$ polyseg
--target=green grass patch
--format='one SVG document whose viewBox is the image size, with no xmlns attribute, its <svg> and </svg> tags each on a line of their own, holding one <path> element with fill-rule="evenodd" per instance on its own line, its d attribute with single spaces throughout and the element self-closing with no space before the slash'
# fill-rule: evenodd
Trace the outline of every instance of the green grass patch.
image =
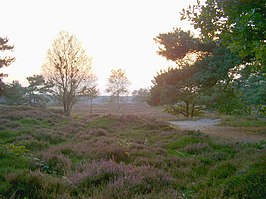
<svg viewBox="0 0 266 199">
<path fill-rule="evenodd" d="M 174 141 L 167 143 L 166 147 L 173 150 L 178 149 L 184 147 L 189 144 L 196 143 L 200 142 L 201 140 L 199 138 L 191 136 L 184 136 L 182 137 L 181 137 L 177 139 Z"/>
<path fill-rule="evenodd" d="M 229 116 L 224 118 L 223 117 L 221 124 L 224 125 L 236 127 L 266 127 L 266 119 L 264 118 L 259 119 L 254 117 L 244 117 L 238 116 L 240 117 L 235 116 L 231 116 L 230 118 Z"/>
<path fill-rule="evenodd" d="M 0 130 L 0 141 L 6 143 L 14 141 L 16 137 L 22 134 L 22 132 L 13 130 Z"/>
<path fill-rule="evenodd" d="M 0 154 L 0 197 L 1 195 L 1 194 L 7 192 L 10 186 L 10 185 L 7 181 L 6 183 L 5 176 L 8 174 L 13 173 L 18 171 L 21 170 L 29 168 L 29 163 L 28 159 L 22 156 L 18 156 L 5 154 Z"/>
<path fill-rule="evenodd" d="M 90 129 L 95 128 L 104 128 L 102 129 L 110 128 L 115 122 L 112 118 L 104 117 L 100 117 L 102 118 L 97 118 L 87 124 L 89 125 L 85 126 Z"/>
</svg>

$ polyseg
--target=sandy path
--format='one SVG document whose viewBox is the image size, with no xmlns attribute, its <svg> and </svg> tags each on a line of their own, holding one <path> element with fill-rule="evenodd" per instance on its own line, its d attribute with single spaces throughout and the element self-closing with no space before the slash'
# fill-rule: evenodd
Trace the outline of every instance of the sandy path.
<svg viewBox="0 0 266 199">
<path fill-rule="evenodd" d="M 180 129 L 187 130 L 199 130 L 202 132 L 212 136 L 225 138 L 226 139 L 234 141 L 242 141 L 246 142 L 246 141 L 250 142 L 259 141 L 266 141 L 266 131 L 265 127 L 250 127 L 252 128 L 239 127 L 221 126 L 219 125 L 221 121 L 220 119 L 209 119 L 206 118 L 197 120 L 193 121 L 191 120 L 177 121 L 169 121 L 169 123 L 176 126 Z"/>
<path fill-rule="evenodd" d="M 196 121 L 191 120 L 177 121 L 170 121 L 168 122 L 179 127 L 186 130 L 202 130 L 200 131 L 207 129 L 216 125 L 220 123 L 221 120 L 219 119 L 211 119 L 203 118 L 205 119 L 194 120 Z"/>
</svg>

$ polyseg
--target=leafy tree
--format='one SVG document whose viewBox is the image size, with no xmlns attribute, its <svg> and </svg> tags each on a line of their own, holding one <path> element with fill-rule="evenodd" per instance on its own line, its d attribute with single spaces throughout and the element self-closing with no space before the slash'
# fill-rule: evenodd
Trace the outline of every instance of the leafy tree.
<svg viewBox="0 0 266 199">
<path fill-rule="evenodd" d="M 29 85 L 27 88 L 28 104 L 31 106 L 38 104 L 40 105 L 45 104 L 45 103 L 47 100 L 47 98 L 43 95 L 49 92 L 49 90 L 52 86 L 53 85 L 48 85 L 48 83 L 47 83 L 42 75 L 34 75 L 27 77 L 27 78 Z"/>
<path fill-rule="evenodd" d="M 228 49 L 231 53 L 239 56 L 239 63 L 227 71 L 229 73 L 237 71 L 238 75 L 233 75 L 241 78 L 235 78 L 227 84 L 227 89 L 221 89 L 224 93 L 219 96 L 227 95 L 227 101 L 232 100 L 231 105 L 239 108 L 240 103 L 244 110 L 248 105 L 250 114 L 252 108 L 265 106 L 265 90 L 264 88 L 266 82 L 262 80 L 265 79 L 266 65 L 266 45 L 265 41 L 266 35 L 266 12 L 265 1 L 261 0 L 254 1 L 252 0 L 236 0 L 232 1 L 228 0 L 206 0 L 205 4 L 197 3 L 197 5 L 191 6 L 187 9 L 183 9 L 182 15 L 182 19 L 187 19 L 192 22 L 195 28 L 200 30 L 202 42 L 214 42 L 217 46 Z M 224 60 L 232 60 L 229 56 Z M 223 85 L 224 81 L 221 81 L 221 85 Z M 232 96 L 228 97 L 230 92 Z M 225 104 L 222 99 L 221 103 Z"/>
<path fill-rule="evenodd" d="M 125 71 L 121 69 L 116 69 L 118 70 L 112 70 L 111 73 L 110 77 L 108 78 L 108 82 L 106 90 L 107 93 L 111 93 L 111 96 L 116 98 L 118 104 L 120 109 L 120 101 L 121 96 L 128 93 L 128 89 L 127 87 L 131 84 L 126 76 Z"/>
<path fill-rule="evenodd" d="M 164 104 L 168 104 L 172 108 L 171 112 L 181 114 L 187 117 L 194 115 L 196 106 L 198 109 L 205 103 L 202 99 L 207 90 L 220 84 L 224 84 L 224 82 L 230 83 L 236 74 L 233 68 L 237 67 L 240 62 L 239 57 L 231 52 L 231 51 L 221 47 L 213 42 L 204 42 L 201 38 L 196 38 L 188 32 L 185 32 L 179 29 L 174 29 L 176 30 L 166 33 L 160 34 L 154 39 L 160 45 L 158 54 L 163 56 L 170 60 L 177 62 L 177 68 L 162 72 L 155 77 L 154 84 L 154 88 L 151 89 L 151 104 Z"/>
<path fill-rule="evenodd" d="M 154 105 L 165 105 L 165 104 L 169 105 L 172 110 L 170 112 L 177 114 L 181 114 L 186 117 L 193 117 L 194 115 L 196 98 L 198 94 L 198 87 L 191 81 L 187 81 L 191 75 L 189 70 L 178 68 L 170 68 L 166 71 L 162 71 L 154 78 L 153 82 L 154 86 L 151 88 L 149 104 Z"/>
<path fill-rule="evenodd" d="M 82 88 L 81 93 L 81 94 L 89 99 L 90 103 L 90 113 L 92 113 L 92 105 L 93 99 L 99 96 L 100 94 L 100 92 L 98 88 L 97 87 L 97 82 L 96 82 L 98 78 L 97 77 L 95 74 L 92 74 L 92 75 L 88 82 L 87 81 L 87 85 Z"/>
<path fill-rule="evenodd" d="M 14 47 L 15 46 L 9 45 L 7 44 L 9 40 L 6 38 L 1 38 L 0 36 L 0 51 L 2 52 L 8 50 L 8 51 L 12 51 Z M 15 58 L 9 56 L 2 57 L 0 57 L 0 68 L 9 66 L 11 63 L 15 61 Z M 3 82 L 2 78 L 8 75 L 6 74 L 0 73 L 0 96 L 2 95 L 4 91 L 5 85 Z"/>
<path fill-rule="evenodd" d="M 195 28 L 200 30 L 202 38 L 206 41 L 215 41 L 220 43 L 231 50 L 242 58 L 242 64 L 249 63 L 252 65 L 265 72 L 266 58 L 266 46 L 265 42 L 266 32 L 265 33 L 266 25 L 266 9 L 264 0 L 233 0 L 235 1 L 227 0 L 206 0 L 204 4 L 200 4 L 199 0 L 197 5 L 191 6 L 187 9 L 183 9 L 182 15 L 182 19 L 187 19 L 191 21 Z"/>
<path fill-rule="evenodd" d="M 243 97 L 243 93 L 239 89 L 239 85 L 235 82 L 233 82 L 229 84 L 225 82 L 209 89 L 205 94 L 204 97 L 205 98 L 204 102 L 207 106 L 208 110 L 217 111 L 220 113 L 229 115 L 234 114 L 239 114 L 237 115 L 243 114 L 247 114 L 248 110 L 242 98 Z"/>
<path fill-rule="evenodd" d="M 6 90 L 4 94 L 4 97 L 6 101 L 6 104 L 11 105 L 21 105 L 26 103 L 25 95 L 26 93 L 26 88 L 22 87 L 20 83 L 18 81 L 14 81 L 10 84 L 7 84 L 6 86 Z"/>
<path fill-rule="evenodd" d="M 183 62 L 185 57 L 193 53 L 195 58 L 200 59 L 205 55 L 212 52 L 212 50 L 216 48 L 216 46 L 214 42 L 212 42 L 204 43 L 200 38 L 196 38 L 192 35 L 190 31 L 186 32 L 178 28 L 174 29 L 174 30 L 167 33 L 163 33 L 159 34 L 155 39 L 154 37 L 154 41 L 159 44 L 159 49 L 157 53 L 162 56 L 169 60 L 173 61 L 177 63 Z M 191 57 L 187 57 L 188 58 L 191 62 Z"/>
<path fill-rule="evenodd" d="M 85 50 L 75 36 L 63 31 L 62 31 L 53 43 L 52 47 L 48 51 L 45 64 L 42 67 L 44 77 L 49 83 L 53 85 L 52 93 L 58 102 L 63 105 L 65 115 L 70 115 L 70 113 L 74 104 L 77 100 L 78 96 L 85 84 L 91 76 L 91 60 L 87 55 Z"/>
<path fill-rule="evenodd" d="M 178 70 L 167 71 L 167 73 L 172 73 L 171 78 L 172 83 L 159 86 L 155 84 L 152 90 L 156 94 L 157 98 L 164 96 L 168 101 L 172 98 L 172 102 L 180 100 L 180 89 L 180 82 L 192 91 L 195 97 L 193 101 L 207 105 L 211 108 L 216 107 L 218 111 L 229 113 L 245 111 L 247 105 L 251 106 L 257 102 L 265 99 L 263 95 L 264 87 L 256 86 L 258 87 L 251 86 L 259 83 L 265 76 L 265 56 L 261 56 L 266 54 L 265 47 L 265 25 L 266 23 L 261 24 L 260 20 L 265 23 L 265 14 L 261 13 L 265 8 L 265 4 L 260 1 L 255 2 L 247 0 L 240 6 L 241 0 L 232 1 L 226 0 L 207 0 L 205 4 L 199 4 L 182 11 L 182 18 L 190 20 L 195 28 L 199 28 L 201 32 L 201 36 L 197 39 L 189 32 L 185 32 L 180 29 L 175 29 L 171 32 L 159 34 L 155 39 L 159 46 L 158 54 L 163 56 L 177 63 Z M 179 72 L 187 78 L 181 80 L 178 76 Z M 252 93 L 253 99 L 247 97 L 247 93 Z M 190 63 L 183 68 L 182 62 Z M 216 100 L 212 103 L 209 103 L 211 99 Z M 255 84 L 254 80 L 255 75 L 257 79 Z M 191 57 L 193 61 L 187 62 Z M 189 77 L 183 74 L 189 74 Z M 226 104 L 224 99 L 227 99 Z M 263 106 L 263 103 L 258 106 Z"/>
<path fill-rule="evenodd" d="M 150 93 L 149 89 L 145 88 L 141 88 L 138 90 L 134 90 L 132 93 L 133 99 L 131 99 L 135 102 L 139 102 L 144 103 L 142 102 L 147 102 L 150 95 Z"/>
<path fill-rule="evenodd" d="M 250 115 L 252 112 L 252 110 L 254 110 L 260 113 L 260 112 L 264 114 L 265 109 L 266 105 L 266 76 L 264 76 L 258 73 L 256 73 L 251 75 L 248 79 L 240 79 L 239 82 L 239 89 L 242 93 L 242 98 L 241 96 L 242 101 L 247 105 Z"/>
</svg>

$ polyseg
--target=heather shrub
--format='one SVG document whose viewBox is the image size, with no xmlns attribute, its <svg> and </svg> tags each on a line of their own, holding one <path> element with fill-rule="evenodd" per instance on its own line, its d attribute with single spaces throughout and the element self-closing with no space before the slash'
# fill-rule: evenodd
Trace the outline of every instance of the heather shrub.
<svg viewBox="0 0 266 199">
<path fill-rule="evenodd" d="M 108 131 L 102 128 L 94 128 L 96 129 L 91 129 L 89 133 L 93 136 L 99 137 L 100 136 L 107 136 L 109 134 Z"/>
<path fill-rule="evenodd" d="M 127 148 L 123 146 L 121 146 L 117 143 L 102 144 L 102 145 L 99 143 L 103 143 L 102 142 L 94 143 L 94 146 L 91 150 L 92 153 L 89 155 L 93 156 L 98 159 L 104 159 L 108 160 L 111 159 L 118 163 L 121 162 L 125 162 L 125 163 L 129 161 L 129 154 Z M 95 146 L 97 143 L 100 145 L 96 146 Z"/>
<path fill-rule="evenodd" d="M 67 140 L 66 139 L 64 135 L 63 137 L 62 134 L 49 130 L 45 129 L 38 129 L 27 132 L 34 138 L 39 141 L 43 141 L 52 144 L 58 144 L 63 142 Z"/>
<path fill-rule="evenodd" d="M 38 171 L 31 172 L 33 171 L 30 171 L 24 170 L 16 173 L 6 175 L 6 180 L 10 185 L 8 190 L 3 195 L 7 197 L 24 198 L 60 198 L 60 195 L 67 195 L 66 193 L 70 187 L 64 179 L 60 179 L 49 176 L 46 175 Z"/>
<path fill-rule="evenodd" d="M 32 152 L 40 151 L 45 149 L 48 148 L 49 143 L 45 141 L 39 140 L 41 141 L 34 139 L 30 140 L 24 140 L 17 142 L 17 143 L 26 147 L 26 149 L 27 149 Z"/>
<path fill-rule="evenodd" d="M 0 130 L 13 129 L 17 129 L 15 128 L 19 127 L 19 123 L 11 121 L 10 119 L 2 118 L 0 118 Z"/>
<path fill-rule="evenodd" d="M 183 149 L 185 152 L 192 154 L 199 154 L 210 150 L 211 147 L 210 146 L 208 143 L 193 143 L 195 144 L 190 144 L 185 146 Z"/>
<path fill-rule="evenodd" d="M 83 142 L 78 143 L 74 145 L 73 145 L 72 149 L 77 152 L 96 159 L 112 159 L 118 162 L 128 162 L 129 158 L 128 147 L 120 145 L 119 139 L 109 136 L 103 136 L 97 137 L 95 136 L 90 139 Z"/>
<path fill-rule="evenodd" d="M 65 155 L 61 154 L 52 153 L 46 152 L 41 152 L 40 155 L 41 158 L 39 159 L 35 159 L 35 163 L 33 160 L 33 165 L 34 165 L 38 168 L 47 173 L 50 174 L 57 176 L 67 175 L 71 170 L 71 165 L 72 167 L 71 161 Z"/>
<path fill-rule="evenodd" d="M 100 160 L 86 163 L 80 166 L 78 173 L 72 174 L 69 178 L 74 185 L 78 186 L 80 190 L 90 190 L 89 192 L 92 196 L 96 188 L 97 189 L 104 190 L 111 194 L 109 197 L 113 197 L 115 198 L 122 193 L 124 194 L 127 193 L 124 197 L 131 197 L 138 194 L 145 194 L 150 193 L 156 190 L 157 192 L 162 189 L 171 187 L 172 177 L 168 174 L 158 169 L 153 168 L 149 166 L 142 166 L 138 167 L 131 165 L 119 164 L 111 160 Z"/>
</svg>

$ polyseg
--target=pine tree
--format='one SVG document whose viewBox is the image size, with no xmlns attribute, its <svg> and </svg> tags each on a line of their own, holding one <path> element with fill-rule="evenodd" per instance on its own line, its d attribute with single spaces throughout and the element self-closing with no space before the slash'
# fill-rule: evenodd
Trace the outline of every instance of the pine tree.
<svg viewBox="0 0 266 199">
<path fill-rule="evenodd" d="M 7 50 L 8 51 L 12 51 L 14 47 L 14 46 L 7 44 L 9 40 L 6 38 L 1 38 L 0 36 L 0 51 L 2 52 Z M 14 57 L 6 56 L 4 57 L 0 57 L 0 68 L 9 66 L 11 63 L 15 61 L 15 58 Z M 4 91 L 5 85 L 3 81 L 3 77 L 5 77 L 8 75 L 0 72 L 0 96 L 2 95 Z"/>
</svg>

